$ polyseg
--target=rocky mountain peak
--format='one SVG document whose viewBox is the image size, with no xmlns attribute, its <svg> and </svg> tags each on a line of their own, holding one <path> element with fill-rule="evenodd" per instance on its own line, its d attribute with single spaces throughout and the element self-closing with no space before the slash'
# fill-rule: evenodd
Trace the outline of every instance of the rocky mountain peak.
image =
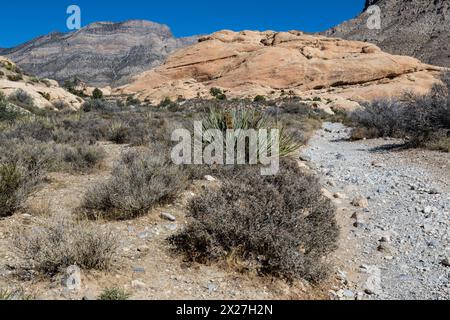
<svg viewBox="0 0 450 320">
<path fill-rule="evenodd" d="M 131 20 L 122 22 L 95 22 L 75 32 L 63 33 L 57 32 L 39 37 L 15 48 L 0 50 L 0 54 L 12 59 L 18 66 L 28 73 L 44 78 L 54 79 L 61 83 L 77 78 L 92 86 L 114 86 L 126 83 L 135 75 L 163 63 L 167 55 L 190 44 L 197 42 L 197 37 L 175 38 L 168 26 L 145 20 Z"/>
</svg>

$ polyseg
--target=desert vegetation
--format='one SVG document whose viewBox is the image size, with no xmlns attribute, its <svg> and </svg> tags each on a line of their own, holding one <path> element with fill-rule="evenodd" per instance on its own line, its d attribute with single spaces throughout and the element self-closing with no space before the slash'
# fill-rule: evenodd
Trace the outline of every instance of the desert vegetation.
<svg viewBox="0 0 450 320">
<path fill-rule="evenodd" d="M 47 276 L 52 276 L 72 265 L 77 265 L 86 270 L 106 270 L 110 269 L 116 259 L 118 246 L 118 241 L 112 232 L 106 228 L 86 222 L 78 222 L 73 220 L 69 217 L 51 217 L 44 220 L 39 224 L 17 233 L 14 244 L 19 252 L 23 262 L 22 268 L 35 270 Z"/>
<path fill-rule="evenodd" d="M 186 229 L 168 240 L 174 245 L 176 251 L 183 253 L 188 260 L 203 263 L 232 259 L 238 259 L 247 268 L 255 270 L 262 274 L 269 274 L 290 280 L 301 278 L 316 281 L 322 280 L 326 273 L 326 268 L 321 260 L 323 256 L 335 249 L 337 240 L 338 230 L 334 215 L 334 209 L 329 200 L 321 195 L 319 182 L 314 177 L 301 171 L 294 161 L 283 161 L 281 172 L 277 176 L 269 177 L 260 176 L 256 168 L 230 168 L 219 176 L 226 177 L 219 188 L 193 199 L 189 206 L 190 221 Z"/>
<path fill-rule="evenodd" d="M 430 93 L 424 96 L 417 96 L 408 94 L 399 100 L 379 100 L 364 106 L 364 109 L 356 112 L 351 116 L 351 120 L 356 127 L 352 134 L 352 138 L 356 140 L 367 138 L 390 137 L 405 139 L 405 146 L 412 148 L 425 148 L 450 152 L 450 75 L 446 73 L 442 75 L 442 85 L 435 85 Z"/>
<path fill-rule="evenodd" d="M 0 216 L 4 218 L 23 213 L 31 213 L 36 219 L 31 224 L 23 226 L 16 232 L 12 243 L 19 260 L 17 272 L 35 272 L 44 278 L 54 278 L 70 266 L 75 265 L 86 271 L 93 270 L 109 273 L 121 259 L 120 241 L 108 224 L 138 219 L 149 214 L 153 209 L 170 205 L 180 198 L 181 194 L 207 175 L 212 175 L 220 181 L 220 188 L 204 189 L 190 203 L 188 224 L 165 242 L 168 251 L 173 251 L 187 261 L 208 264 L 239 261 L 241 271 L 255 272 L 260 275 L 275 277 L 292 282 L 302 278 L 317 283 L 326 277 L 328 269 L 322 258 L 336 248 L 337 230 L 333 205 L 321 196 L 319 183 L 315 177 L 300 170 L 292 159 L 299 147 L 306 143 L 312 131 L 319 128 L 324 116 L 320 111 L 312 110 L 297 99 L 287 99 L 275 102 L 262 99 L 248 100 L 183 100 L 152 106 L 135 101 L 117 102 L 98 96 L 87 100 L 80 111 L 72 111 L 63 105 L 55 105 L 55 110 L 36 111 L 31 98 L 19 91 L 8 97 L 0 96 Z M 170 140 L 173 129 L 185 128 L 193 132 L 193 120 L 203 120 L 204 130 L 217 129 L 225 134 L 227 129 L 282 129 L 281 143 L 282 169 L 280 174 L 273 178 L 260 176 L 260 166 L 175 166 L 169 158 L 174 143 Z M 44 188 L 53 174 L 66 174 L 70 176 L 94 175 L 104 170 L 108 149 L 105 145 L 115 146 L 126 151 L 119 155 L 104 178 L 96 180 L 88 186 L 80 201 L 80 205 L 69 214 L 55 213 L 48 202 L 26 202 Z M 112 285 L 99 295 L 100 300 L 127 300 L 130 296 L 128 292 Z M 23 110 L 9 108 L 11 103 Z"/>
</svg>

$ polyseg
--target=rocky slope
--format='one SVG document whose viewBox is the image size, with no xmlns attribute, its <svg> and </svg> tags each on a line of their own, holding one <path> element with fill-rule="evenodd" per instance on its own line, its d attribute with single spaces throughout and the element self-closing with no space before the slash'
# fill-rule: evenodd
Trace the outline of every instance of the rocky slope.
<svg viewBox="0 0 450 320">
<path fill-rule="evenodd" d="M 376 44 L 389 53 L 412 56 L 431 64 L 450 67 L 450 2 L 446 0 L 412 0 L 408 1 L 388 0 L 366 0 L 364 11 L 371 5 L 378 5 L 381 10 L 381 30 L 371 30 L 367 27 L 368 13 L 363 13 L 358 17 L 326 31 L 324 35 L 352 40 L 366 41 Z"/>
<path fill-rule="evenodd" d="M 56 105 L 65 106 L 74 109 L 79 109 L 83 103 L 82 99 L 68 92 L 58 85 L 56 81 L 48 79 L 41 79 L 23 74 L 22 72 L 12 61 L 5 57 L 0 56 L 0 92 L 7 97 L 21 91 L 24 93 L 21 98 L 27 103 L 33 103 L 34 107 L 54 109 Z"/>
<path fill-rule="evenodd" d="M 147 21 L 128 21 L 121 23 L 99 22 L 87 26 L 76 32 L 68 33 L 53 33 L 33 40 L 15 48 L 0 50 L 0 55 L 5 55 L 19 65 L 24 71 L 38 76 L 51 78 L 61 82 L 76 77 L 91 85 L 102 86 L 126 83 L 130 76 L 149 69 L 162 63 L 167 55 L 182 47 L 196 42 L 197 37 L 175 39 L 167 26 Z"/>
<path fill-rule="evenodd" d="M 392 55 L 382 52 L 377 46 L 366 43 L 308 35 L 296 31 L 279 33 L 270 31 L 264 32 L 245 31 L 237 33 L 230 31 L 221 31 L 211 35 L 201 38 L 199 43 L 178 51 L 169 57 L 164 65 L 141 74 L 130 84 L 115 90 L 116 94 L 135 94 L 139 99 L 157 102 L 167 97 L 174 98 L 181 96 L 185 98 L 192 98 L 198 95 L 208 97 L 211 88 L 216 87 L 223 89 L 229 97 L 253 97 L 260 95 L 275 97 L 290 93 L 310 97 L 321 97 L 331 103 L 340 99 L 359 101 L 398 95 L 406 91 L 425 93 L 436 81 L 440 69 L 409 57 Z"/>
</svg>

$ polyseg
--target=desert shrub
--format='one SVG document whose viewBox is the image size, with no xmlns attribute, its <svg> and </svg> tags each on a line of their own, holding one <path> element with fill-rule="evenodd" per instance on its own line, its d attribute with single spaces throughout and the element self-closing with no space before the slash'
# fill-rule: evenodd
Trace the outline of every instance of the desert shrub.
<svg viewBox="0 0 450 320">
<path fill-rule="evenodd" d="M 141 105 L 141 101 L 139 99 L 132 96 L 128 96 L 126 100 L 126 106 L 139 106 Z"/>
<path fill-rule="evenodd" d="M 255 95 L 254 102 L 265 102 L 266 100 L 266 98 L 265 97 L 261 95 L 257 95 L 256 97 Z"/>
<path fill-rule="evenodd" d="M 100 89 L 96 88 L 93 91 L 92 95 L 93 99 L 102 99 L 103 97 L 103 93 Z"/>
<path fill-rule="evenodd" d="M 118 241 L 112 231 L 99 225 L 86 222 L 77 222 L 68 218 L 60 217 L 51 217 L 30 228 L 18 233 L 14 240 L 14 244 L 25 264 L 23 267 L 26 269 L 30 268 L 48 276 L 52 276 L 72 265 L 76 265 L 87 270 L 107 270 L 111 268 L 116 258 L 118 246 Z"/>
<path fill-rule="evenodd" d="M 214 87 L 210 89 L 210 94 L 218 100 L 227 100 L 227 97 L 220 88 L 214 88 Z"/>
<path fill-rule="evenodd" d="M 301 171 L 295 163 L 284 162 L 281 171 L 277 176 L 269 177 L 260 176 L 256 168 L 241 167 L 239 175 L 229 175 L 227 179 L 222 179 L 220 188 L 210 190 L 192 200 L 189 206 L 190 220 L 185 230 L 169 238 L 169 242 L 190 261 L 206 263 L 237 257 L 247 263 L 247 268 L 256 269 L 262 274 L 268 274 L 290 280 L 302 278 L 312 281 L 320 281 L 326 274 L 326 268 L 322 260 L 323 256 L 335 249 L 338 236 L 338 229 L 335 217 L 335 211 L 329 200 L 321 195 L 320 186 L 316 178 Z"/>
<path fill-rule="evenodd" d="M 47 170 L 55 163 L 51 145 L 39 143 L 31 140 L 25 142 L 13 141 L 2 141 L 0 147 L 0 217 L 10 216 L 22 207 L 29 194 L 35 190 L 35 187 L 41 183 Z"/>
<path fill-rule="evenodd" d="M 0 122 L 5 121 L 10 122 L 14 122 L 12 121 L 16 120 L 22 116 L 22 114 L 14 109 L 9 105 L 7 100 L 2 92 L 0 92 Z"/>
<path fill-rule="evenodd" d="M 353 138 L 355 139 L 364 133 L 368 135 L 366 138 L 386 137 L 400 137 L 404 136 L 403 126 L 402 122 L 404 121 L 405 111 L 404 107 L 399 102 L 392 100 L 377 100 L 364 106 L 364 109 L 355 111 L 351 116 L 353 121 L 355 121 L 361 128 Z"/>
<path fill-rule="evenodd" d="M 53 140 L 53 133 L 55 128 L 54 124 L 46 119 L 27 119 L 26 121 L 22 121 L 16 124 L 8 130 L 3 132 L 2 134 L 5 138 L 10 139 L 21 139 L 19 140 L 33 139 L 42 142 L 47 142 Z"/>
<path fill-rule="evenodd" d="M 21 89 L 17 89 L 16 91 L 11 94 L 8 98 L 11 102 L 20 103 L 18 104 L 25 105 L 33 105 L 33 99 L 28 93 Z"/>
<path fill-rule="evenodd" d="M 81 143 L 74 145 L 64 145 L 60 147 L 61 156 L 61 160 L 68 168 L 68 169 L 76 171 L 87 172 L 95 168 L 105 157 L 105 153 L 102 147 L 95 145 L 86 145 Z"/>
<path fill-rule="evenodd" d="M 23 78 L 22 74 L 14 74 L 12 75 L 7 75 L 7 79 L 10 81 L 14 81 L 15 82 L 23 80 Z"/>
<path fill-rule="evenodd" d="M 104 290 L 103 291 L 99 297 L 99 300 L 103 300 L 107 301 L 118 300 L 116 301 L 123 300 L 127 300 L 129 299 L 131 295 L 121 288 L 114 287 L 112 288 L 108 288 Z"/>
<path fill-rule="evenodd" d="M 275 123 L 269 119 L 266 114 L 254 109 L 242 108 L 231 108 L 229 109 L 212 109 L 202 121 L 203 131 L 205 133 L 209 130 L 218 130 L 222 132 L 224 144 L 226 141 L 226 134 L 228 129 L 239 130 L 239 134 L 234 137 L 236 145 L 241 141 L 246 140 L 245 131 L 248 130 L 256 130 L 265 129 L 269 130 L 267 140 L 267 145 L 263 145 L 262 143 L 258 143 L 258 158 L 265 147 L 270 152 L 274 137 L 271 136 L 270 129 L 279 129 L 279 150 L 278 152 L 280 157 L 285 157 L 290 155 L 300 148 L 300 144 L 290 135 L 286 131 L 281 125 Z M 246 152 L 245 156 L 247 161 L 249 158 L 249 144 L 247 140 L 245 141 L 246 147 Z M 205 142 L 214 143 L 214 137 L 204 136 Z"/>
<path fill-rule="evenodd" d="M 69 104 L 62 100 L 56 100 L 58 101 L 54 101 L 52 104 L 56 109 L 60 111 L 62 110 L 69 109 Z"/>
<path fill-rule="evenodd" d="M 366 105 L 364 109 L 356 112 L 352 115 L 352 119 L 357 127 L 352 134 L 352 138 L 357 139 L 366 138 L 389 137 L 402 138 L 406 141 L 405 146 L 410 147 L 423 147 L 433 149 L 437 149 L 448 151 L 448 147 L 450 134 L 450 96 L 449 92 L 450 82 L 450 77 L 447 73 L 442 75 L 443 85 L 435 85 L 430 93 L 424 96 L 415 96 L 407 93 L 400 101 L 376 101 Z"/>
<path fill-rule="evenodd" d="M 119 219 L 117 220 L 130 219 L 145 214 L 155 205 L 168 202 L 174 199 L 178 194 L 182 190 L 187 186 L 187 180 L 181 168 L 172 164 L 169 160 L 157 154 L 149 152 L 131 152 L 123 155 L 122 159 L 113 170 L 111 179 L 104 183 L 95 186 L 88 191 L 84 199 L 83 207 L 86 214 L 89 218 L 95 218 L 100 217 L 108 219 Z"/>
<path fill-rule="evenodd" d="M 82 106 L 82 110 L 85 112 L 90 112 L 94 111 L 101 112 L 117 112 L 121 110 L 117 104 L 117 103 L 106 101 L 102 99 L 89 99 L 84 102 Z"/>
</svg>

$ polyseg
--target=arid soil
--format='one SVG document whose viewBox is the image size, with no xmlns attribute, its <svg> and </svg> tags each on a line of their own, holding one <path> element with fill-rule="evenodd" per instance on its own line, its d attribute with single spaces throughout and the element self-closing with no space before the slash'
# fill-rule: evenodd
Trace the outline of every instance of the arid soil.
<svg viewBox="0 0 450 320">
<path fill-rule="evenodd" d="M 97 222 L 110 225 L 120 240 L 120 258 L 114 270 L 107 272 L 82 272 L 82 289 L 75 292 L 69 292 L 62 283 L 61 278 L 57 277 L 52 279 L 32 276 L 24 282 L 17 274 L 17 254 L 11 246 L 13 233 L 24 225 L 33 224 L 41 218 L 40 214 L 64 215 L 68 214 L 77 215 L 83 196 L 90 186 L 108 178 L 113 164 L 128 147 L 111 144 L 103 144 L 108 155 L 103 168 L 89 175 L 74 175 L 58 173 L 49 175 L 49 182 L 28 200 L 30 209 L 0 221 L 0 288 L 19 289 L 37 299 L 96 299 L 105 288 L 119 287 L 131 294 L 131 299 L 300 299 L 316 299 L 327 298 L 327 285 L 313 288 L 306 283 L 300 282 L 289 285 L 285 281 L 258 277 L 257 275 L 238 272 L 238 262 L 228 261 L 222 265 L 209 266 L 185 263 L 182 258 L 171 251 L 166 239 L 186 224 L 185 209 L 187 201 L 195 195 L 205 191 L 211 182 L 205 181 L 197 181 L 190 190 L 181 195 L 175 204 L 155 209 L 146 216 L 134 220 L 119 222 Z M 167 221 L 160 217 L 163 212 L 171 214 L 177 218 L 176 222 Z"/>
</svg>

